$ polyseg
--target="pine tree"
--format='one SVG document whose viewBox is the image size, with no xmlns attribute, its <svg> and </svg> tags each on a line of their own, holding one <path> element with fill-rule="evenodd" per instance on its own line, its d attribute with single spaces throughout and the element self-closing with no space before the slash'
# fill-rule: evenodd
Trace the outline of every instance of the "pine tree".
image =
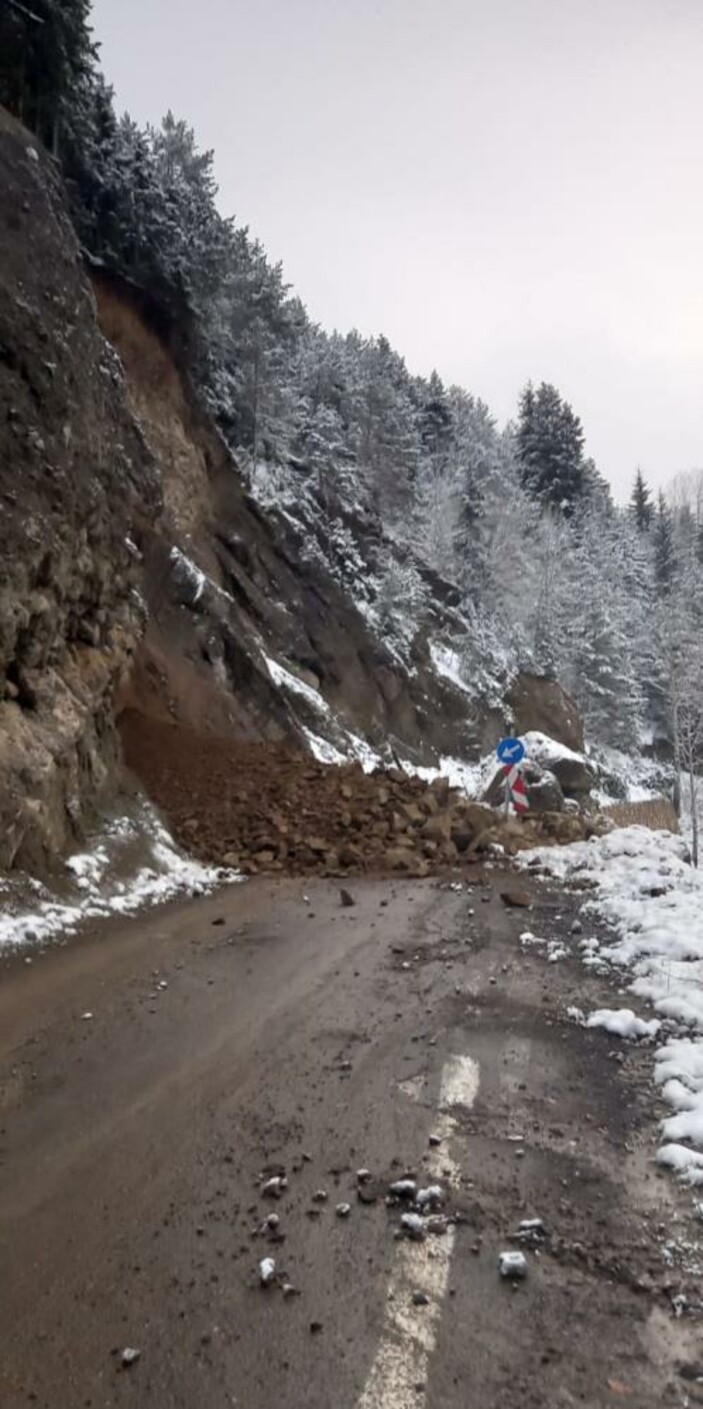
<svg viewBox="0 0 703 1409">
<path fill-rule="evenodd" d="M 651 493 L 645 481 L 640 466 L 637 469 L 630 502 L 630 509 L 639 532 L 647 532 L 651 527 L 654 515 L 654 507 L 651 500 Z"/>
<path fill-rule="evenodd" d="M 661 594 L 666 595 L 671 591 L 675 577 L 676 561 L 672 515 L 661 490 L 658 497 L 656 516 L 654 527 L 654 560 L 655 582 Z"/>
<path fill-rule="evenodd" d="M 453 424 L 452 415 L 444 385 L 435 370 L 429 380 L 426 399 L 423 404 L 419 419 L 423 453 L 431 459 L 439 469 L 442 460 L 447 454 L 453 436 Z"/>
<path fill-rule="evenodd" d="M 584 715 L 589 735 L 601 743 L 628 750 L 635 748 L 644 722 L 645 696 L 643 673 L 646 640 L 651 638 L 651 612 L 647 595 L 650 584 L 648 555 L 633 524 L 625 514 L 594 508 L 569 525 L 570 543 L 567 552 L 566 650 L 562 654 L 561 676 L 575 696 Z"/>
<path fill-rule="evenodd" d="M 500 475 L 502 467 L 502 447 L 495 423 L 485 403 L 454 386 L 449 395 L 454 427 L 453 465 L 458 495 L 458 513 L 454 535 L 456 562 L 455 579 L 461 586 L 465 597 L 475 603 L 489 590 L 490 574 L 485 531 L 489 488 Z"/>
<path fill-rule="evenodd" d="M 386 338 L 382 336 L 361 344 L 359 373 L 356 379 L 354 413 L 358 429 L 356 444 L 358 457 L 378 513 L 390 521 L 406 515 L 417 473 L 420 451 L 416 406 L 412 394 L 412 383 L 403 359 L 395 352 Z"/>
<path fill-rule="evenodd" d="M 93 71 L 96 54 L 89 23 L 90 0 L 31 0 L 26 4 L 13 0 L 4 0 L 0 9 L 0 101 L 33 131 L 55 155 L 59 153 L 63 128 L 73 103 Z"/>
<path fill-rule="evenodd" d="M 573 673 L 571 683 L 582 711 L 587 730 L 592 737 L 625 750 L 632 750 L 637 743 L 641 698 L 632 658 L 630 636 L 617 619 L 615 604 L 596 597 L 583 583 L 588 602 L 579 619 L 579 634 L 571 666 Z M 594 585 L 596 591 L 600 591 L 602 584 L 600 580 Z"/>
<path fill-rule="evenodd" d="M 524 390 L 520 400 L 516 441 L 523 483 L 530 493 L 547 505 L 569 516 L 588 489 L 583 452 L 584 437 L 580 421 L 553 385 L 542 383 L 536 392 L 530 383 Z"/>
<path fill-rule="evenodd" d="M 575 512 L 587 510 L 606 516 L 612 515 L 614 507 L 610 486 L 605 478 L 597 468 L 592 458 L 588 457 L 584 460 L 583 491 L 583 496 L 579 504 L 575 507 Z"/>
<path fill-rule="evenodd" d="M 530 544 L 532 560 L 532 589 L 529 599 L 529 609 L 526 615 L 526 630 L 534 664 L 538 670 L 555 679 L 559 676 L 565 661 L 568 636 L 568 604 L 569 524 L 562 516 L 543 511 L 537 523 Z"/>
</svg>

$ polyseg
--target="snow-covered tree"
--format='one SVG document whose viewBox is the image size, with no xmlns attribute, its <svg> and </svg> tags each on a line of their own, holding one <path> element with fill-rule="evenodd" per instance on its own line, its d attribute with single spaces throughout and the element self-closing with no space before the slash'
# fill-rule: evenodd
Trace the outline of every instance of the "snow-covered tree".
<svg viewBox="0 0 703 1409">
<path fill-rule="evenodd" d="M 534 579 L 534 595 L 530 603 L 530 612 L 526 622 L 528 638 L 537 668 L 554 677 L 558 676 L 566 651 L 568 620 L 566 611 L 568 594 L 568 528 L 559 516 L 546 511 L 538 521 L 531 547 L 535 568 Z"/>
<path fill-rule="evenodd" d="M 583 453 L 584 438 L 581 422 L 553 385 L 544 382 L 536 389 L 529 383 L 521 395 L 516 439 L 523 483 L 528 490 L 545 504 L 568 516 L 573 512 L 587 489 Z"/>
<path fill-rule="evenodd" d="M 486 406 L 466 390 L 445 385 L 439 373 L 414 377 L 387 338 L 326 332 L 315 325 L 254 236 L 218 211 L 213 152 L 200 150 L 193 129 L 169 110 L 159 126 L 145 128 L 115 112 L 111 91 L 97 71 L 88 22 L 88 0 L 0 0 L 0 94 L 62 157 L 79 237 L 89 252 L 145 288 L 165 327 L 178 327 L 182 365 L 262 503 L 284 508 L 300 529 L 300 553 L 328 570 L 407 660 L 419 627 L 432 624 L 429 587 L 450 606 L 466 670 L 487 698 L 520 667 L 547 671 L 571 685 L 594 738 L 630 746 L 646 726 L 682 752 L 683 714 L 671 701 L 683 688 L 681 630 L 670 625 L 681 614 L 688 644 L 703 633 L 703 473 L 681 474 L 655 507 L 640 469 L 628 508 L 619 510 L 594 462 L 585 455 L 582 424 L 555 386 L 525 387 L 516 424 L 500 431 Z M 30 34 L 19 14 L 28 8 L 47 21 L 41 36 Z"/>
<path fill-rule="evenodd" d="M 582 597 L 581 609 L 572 636 L 573 645 L 566 677 L 580 705 L 587 731 L 591 737 L 624 750 L 636 751 L 642 707 L 642 699 L 633 659 L 630 637 L 620 611 L 618 599 L 603 593 L 602 579 L 595 568 L 581 581 Z"/>
<path fill-rule="evenodd" d="M 90 26 L 90 0 L 28 0 L 27 4 L 14 0 L 3 0 L 0 10 L 0 101 L 33 130 L 55 155 L 61 150 L 63 131 L 73 105 L 82 95 L 85 84 L 93 74 L 96 54 Z"/>
<path fill-rule="evenodd" d="M 427 590 L 414 563 L 407 558 L 390 557 L 381 576 L 377 607 L 379 625 L 394 647 L 404 653 L 408 650 L 417 629 L 418 618 L 427 604 Z"/>
<path fill-rule="evenodd" d="M 655 580 L 660 593 L 666 595 L 671 591 L 674 581 L 676 566 L 675 542 L 672 513 L 667 504 L 663 492 L 659 492 L 656 515 L 654 523 L 654 552 Z"/>
<path fill-rule="evenodd" d="M 640 467 L 638 466 L 630 501 L 630 510 L 638 530 L 642 532 L 648 531 L 651 527 L 654 514 L 654 508 L 651 498 L 651 493 L 645 481 Z"/>
<path fill-rule="evenodd" d="M 699 864 L 700 819 L 699 814 L 699 784 L 703 770 L 703 650 L 698 632 L 680 659 L 674 683 L 673 707 L 676 715 L 676 728 L 675 733 L 679 765 L 684 776 L 688 794 L 688 807 L 691 825 L 692 857 L 695 867 Z"/>
</svg>

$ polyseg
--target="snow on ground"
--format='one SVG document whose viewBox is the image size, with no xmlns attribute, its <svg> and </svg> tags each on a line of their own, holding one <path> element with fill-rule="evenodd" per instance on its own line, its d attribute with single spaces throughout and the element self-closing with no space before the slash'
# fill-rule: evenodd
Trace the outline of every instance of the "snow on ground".
<svg viewBox="0 0 703 1409">
<path fill-rule="evenodd" d="M 470 798 L 475 798 L 481 795 L 489 785 L 498 767 L 497 760 L 493 754 L 477 762 L 469 762 L 447 756 L 440 757 L 438 766 L 434 767 L 417 766 L 403 760 L 402 765 L 407 773 L 416 776 L 429 783 L 440 777 L 448 778 L 451 786 L 463 792 Z"/>
<path fill-rule="evenodd" d="M 320 762 L 331 764 L 360 761 L 366 772 L 378 767 L 390 766 L 395 760 L 387 753 L 380 753 L 359 736 L 353 734 L 331 712 L 326 702 L 319 694 L 268 657 L 267 666 L 274 682 L 304 697 L 321 713 L 326 714 L 335 731 L 334 742 L 304 727 L 302 731 L 311 751 Z M 400 765 L 408 775 L 419 777 L 428 784 L 441 777 L 448 779 L 450 785 L 470 799 L 481 799 L 500 768 L 495 752 L 491 751 L 478 760 L 471 761 L 442 755 L 435 766 L 418 765 L 407 759 L 399 759 Z M 585 755 L 577 754 L 537 731 L 522 735 L 528 757 L 546 767 L 557 759 L 569 759 L 587 763 Z M 433 658 L 441 648 L 433 647 Z"/>
<path fill-rule="evenodd" d="M 547 939 L 536 935 L 527 929 L 521 933 L 519 937 L 520 946 L 523 951 L 527 951 L 531 948 L 535 948 L 546 956 L 548 962 L 555 963 L 568 956 L 568 951 L 565 945 L 561 940 Z"/>
<path fill-rule="evenodd" d="M 654 1019 L 647 1021 L 639 1017 L 630 1009 L 601 1009 L 593 1011 L 584 1021 L 584 1026 L 588 1028 L 601 1028 L 611 1034 L 624 1038 L 648 1038 L 656 1036 L 661 1026 L 660 1020 Z"/>
<path fill-rule="evenodd" d="M 630 992 L 651 1005 L 671 1035 L 655 1054 L 655 1077 L 663 1098 L 675 1113 L 663 1121 L 664 1144 L 657 1155 L 659 1162 L 675 1170 L 685 1183 L 703 1184 L 703 1136 L 703 873 L 690 865 L 685 838 L 633 825 L 602 837 L 560 848 L 541 848 L 521 854 L 522 866 L 537 859 L 551 875 L 568 884 L 570 879 L 591 881 L 594 895 L 583 904 L 583 917 L 597 913 L 609 923 L 613 936 L 603 942 L 587 936 L 579 941 L 584 959 L 602 971 L 627 975 Z M 604 1010 L 609 1016 L 601 1024 L 611 1031 L 632 1026 L 623 1013 Z M 650 1023 L 618 1035 L 653 1036 Z M 585 1020 L 590 1027 L 603 1017 L 603 1011 Z"/>
<path fill-rule="evenodd" d="M 370 773 L 375 769 L 381 767 L 388 767 L 392 761 L 389 757 L 384 758 L 363 738 L 347 730 L 347 746 L 350 758 L 359 762 L 366 773 Z"/>
<path fill-rule="evenodd" d="M 320 762 L 331 765 L 340 765 L 350 762 L 349 756 L 338 749 L 326 739 L 317 735 L 307 728 L 303 728 L 303 732 L 310 750 L 314 757 Z"/>
<path fill-rule="evenodd" d="M 433 666 L 437 674 L 451 682 L 457 689 L 473 698 L 475 690 L 473 685 L 469 685 L 463 677 L 460 655 L 454 650 L 443 644 L 432 642 L 429 648 Z"/>
<path fill-rule="evenodd" d="M 85 922 L 118 914 L 128 914 L 175 897 L 205 894 L 224 881 L 238 879 L 233 872 L 204 865 L 182 854 L 148 802 L 142 800 L 131 815 L 113 819 L 93 841 L 89 850 L 72 855 L 65 864 L 65 877 L 58 877 L 54 888 L 21 874 L 0 879 L 0 949 L 45 942 L 76 932 Z"/>
<path fill-rule="evenodd" d="M 187 586 L 192 594 L 189 600 L 189 606 L 194 606 L 201 600 L 206 589 L 233 605 L 234 600 L 230 594 L 199 568 L 195 562 L 174 545 L 171 549 L 169 554 L 176 580 L 181 584 Z"/>
<path fill-rule="evenodd" d="M 192 588 L 194 594 L 192 600 L 194 604 L 201 598 L 208 581 L 205 573 L 186 555 L 175 545 L 170 549 L 170 559 L 176 571 Z"/>
<path fill-rule="evenodd" d="M 670 795 L 672 779 L 671 767 L 657 760 L 638 753 L 629 753 L 610 747 L 599 745 L 589 750 L 589 759 L 598 769 L 599 781 L 592 794 L 595 800 L 602 805 L 608 805 L 615 801 L 633 802 L 646 801 Z"/>
<path fill-rule="evenodd" d="M 315 758 L 322 763 L 333 765 L 340 765 L 358 762 L 367 774 L 377 768 L 388 767 L 392 762 L 392 758 L 383 757 L 369 745 L 366 740 L 346 729 L 337 720 L 339 742 L 344 745 L 341 749 L 327 739 L 319 736 L 304 726 L 302 731 Z"/>
<path fill-rule="evenodd" d="M 265 660 L 269 676 L 277 687 L 285 689 L 301 697 L 317 711 L 322 714 L 329 714 L 329 706 L 318 690 L 311 686 L 270 657 L 266 656 Z"/>
</svg>

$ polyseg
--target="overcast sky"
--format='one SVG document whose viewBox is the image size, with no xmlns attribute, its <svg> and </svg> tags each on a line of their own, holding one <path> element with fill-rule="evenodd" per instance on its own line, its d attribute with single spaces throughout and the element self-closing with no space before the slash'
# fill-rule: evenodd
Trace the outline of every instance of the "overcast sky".
<svg viewBox="0 0 703 1409">
<path fill-rule="evenodd" d="M 519 389 L 527 379 L 554 381 L 583 420 L 589 450 L 620 496 L 628 491 L 637 462 L 656 485 L 682 469 L 703 465 L 703 0 L 94 0 L 94 28 L 118 103 L 140 121 L 157 121 L 169 106 L 193 125 L 203 147 L 214 147 L 222 210 L 251 227 L 322 325 L 387 335 L 416 373 L 438 372 L 484 398 L 501 422 L 513 414 Z"/>
</svg>

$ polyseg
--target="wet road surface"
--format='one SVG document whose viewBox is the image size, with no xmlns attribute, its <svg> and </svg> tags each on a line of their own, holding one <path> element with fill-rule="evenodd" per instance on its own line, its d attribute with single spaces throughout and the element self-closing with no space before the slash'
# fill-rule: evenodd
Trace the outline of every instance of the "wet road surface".
<svg viewBox="0 0 703 1409">
<path fill-rule="evenodd" d="M 29 1404 L 65 1409 L 152 1405 L 173 1409 L 524 1409 L 528 1406 L 678 1405 L 703 1401 L 680 1367 L 696 1359 L 691 1325 L 671 1315 L 679 1280 L 662 1262 L 661 1248 L 683 1207 L 678 1191 L 652 1164 L 657 1131 L 649 1082 L 651 1055 L 566 1020 L 567 1005 L 616 1005 L 612 992 L 570 956 L 551 964 L 543 947 L 519 942 L 524 929 L 567 942 L 576 901 L 537 888 L 533 911 L 507 909 L 498 895 L 504 880 L 495 872 L 458 892 L 439 882 L 356 882 L 347 908 L 334 881 L 253 883 L 102 928 L 25 963 L 7 960 L 0 970 L 0 1403 L 8 1409 Z M 417 1242 L 397 1236 L 402 1208 L 385 1202 L 389 1184 L 407 1173 L 424 1185 L 440 1183 L 447 1226 Z M 520 1220 L 541 1218 L 546 1234 L 527 1250 L 528 1276 L 514 1286 L 498 1277 L 498 1254 L 513 1247 Z M 257 1266 L 268 1255 L 277 1263 L 273 1285 L 262 1289 Z M 288 1181 L 278 1200 L 262 1194 L 263 1183 L 279 1175 Z M 274 1233 L 259 1230 L 272 1211 L 281 1220 Z M 141 1352 L 127 1369 L 120 1358 L 126 1346 Z"/>
</svg>

